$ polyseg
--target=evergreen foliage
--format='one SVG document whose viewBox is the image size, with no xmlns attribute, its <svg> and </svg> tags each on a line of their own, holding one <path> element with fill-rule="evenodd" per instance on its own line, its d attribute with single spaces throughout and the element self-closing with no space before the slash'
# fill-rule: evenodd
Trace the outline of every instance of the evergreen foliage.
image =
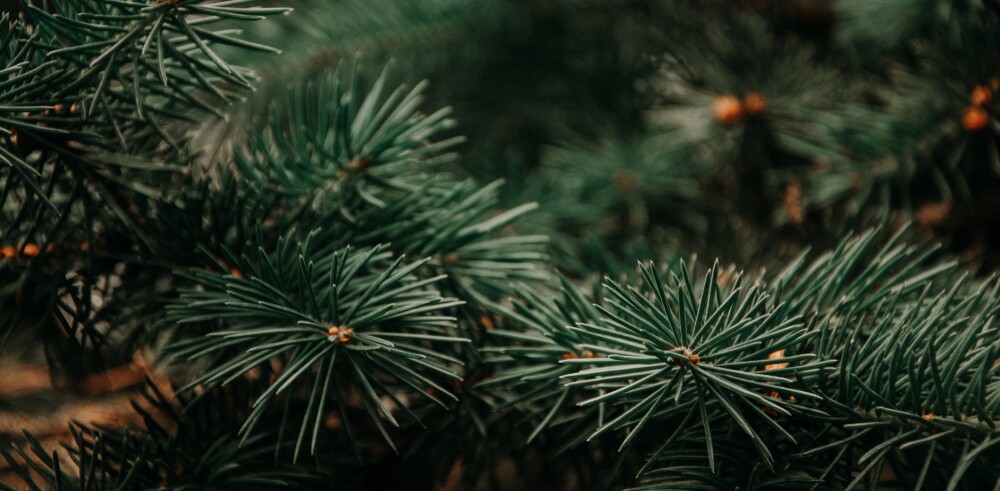
<svg viewBox="0 0 1000 491">
<path fill-rule="evenodd" d="M 18 414 L 15 432 L 0 424 L 0 489 L 512 489 L 999 489 L 1000 482 L 1000 281 L 995 274 L 1000 250 L 1000 5 L 995 0 L 687 2 L 315 0 L 23 0 L 0 23 L 0 368 L 0 419 Z M 73 421 L 52 435 L 35 430 L 47 407 L 89 402 L 111 393 L 131 401 L 117 419 Z M 31 364 L 43 364 L 58 396 L 25 396 L 14 380 Z M 119 386 L 92 382 L 123 368 L 143 375 Z"/>
</svg>

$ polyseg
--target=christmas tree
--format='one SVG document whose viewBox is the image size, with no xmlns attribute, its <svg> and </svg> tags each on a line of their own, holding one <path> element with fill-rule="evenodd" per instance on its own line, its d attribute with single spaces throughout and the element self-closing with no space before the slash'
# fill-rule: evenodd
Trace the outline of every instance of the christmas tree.
<svg viewBox="0 0 1000 491">
<path fill-rule="evenodd" d="M 0 489 L 63 490 L 218 489 L 1000 489 L 1000 119 L 1000 3 L 996 0 L 761 0 L 740 2 L 548 0 L 23 0 L 5 3 L 0 37 Z"/>
</svg>

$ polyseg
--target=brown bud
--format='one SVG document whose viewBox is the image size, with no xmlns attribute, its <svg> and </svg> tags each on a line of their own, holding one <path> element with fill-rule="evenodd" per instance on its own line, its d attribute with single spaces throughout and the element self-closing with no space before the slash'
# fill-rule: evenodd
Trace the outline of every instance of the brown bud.
<svg viewBox="0 0 1000 491">
<path fill-rule="evenodd" d="M 40 248 L 38 245 L 31 243 L 25 245 L 22 252 L 23 256 L 28 257 L 36 257 L 40 252 Z"/>
<path fill-rule="evenodd" d="M 991 90 L 985 86 L 976 86 L 971 93 L 971 104 L 975 106 L 985 106 L 990 103 L 992 95 Z"/>
<path fill-rule="evenodd" d="M 12 246 L 3 246 L 0 250 L 0 256 L 7 259 L 12 259 L 16 258 L 17 254 L 16 249 Z"/>
<path fill-rule="evenodd" d="M 767 104 L 763 95 L 754 92 L 746 95 L 743 100 L 743 109 L 747 115 L 753 116 L 761 113 L 766 110 Z"/>
<path fill-rule="evenodd" d="M 350 335 L 351 337 L 354 333 L 354 330 L 352 328 L 345 326 L 331 326 L 328 330 L 328 336 L 332 338 L 336 336 L 336 340 L 342 343 L 347 343 L 351 341 Z"/>
<path fill-rule="evenodd" d="M 802 183 L 799 181 L 792 181 L 786 186 L 783 198 L 783 207 L 787 214 L 791 222 L 797 225 L 801 225 L 804 221 L 804 214 L 801 200 L 802 194 Z"/>
<path fill-rule="evenodd" d="M 614 181 L 616 186 L 620 191 L 627 192 L 635 190 L 638 186 L 638 180 L 635 173 L 631 171 L 618 169 L 614 175 Z"/>
<path fill-rule="evenodd" d="M 980 107 L 968 107 L 962 118 L 962 124 L 965 129 L 970 132 L 977 132 L 985 128 L 989 121 L 989 117 L 985 110 Z"/>
<path fill-rule="evenodd" d="M 371 157 L 364 156 L 360 156 L 353 159 L 348 166 L 350 170 L 355 172 L 359 172 L 363 171 L 367 169 L 372 165 L 373 161 Z"/>
<path fill-rule="evenodd" d="M 916 220 L 918 224 L 924 227 L 935 227 L 944 224 L 950 214 L 951 207 L 949 202 L 946 201 L 937 203 L 926 203 L 920 206 L 916 213 Z"/>
<path fill-rule="evenodd" d="M 786 350 L 782 349 L 774 352 L 768 355 L 768 360 L 779 360 L 785 357 Z M 779 363 L 769 364 L 764 367 L 765 371 L 770 370 L 782 369 L 787 367 L 789 363 Z"/>
<path fill-rule="evenodd" d="M 737 122 L 743 115 L 743 109 L 740 100 L 736 96 L 717 96 L 713 103 L 713 109 L 716 121 L 723 124 L 731 124 Z"/>
</svg>

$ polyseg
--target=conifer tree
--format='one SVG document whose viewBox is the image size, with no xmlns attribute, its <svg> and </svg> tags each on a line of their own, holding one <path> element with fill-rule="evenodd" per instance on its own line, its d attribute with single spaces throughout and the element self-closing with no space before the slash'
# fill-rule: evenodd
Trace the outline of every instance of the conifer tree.
<svg viewBox="0 0 1000 491">
<path fill-rule="evenodd" d="M 0 30 L 0 489 L 63 490 L 218 489 L 1000 489 L 1000 235 L 1000 4 L 993 0 L 662 2 L 410 0 L 21 0 L 8 6 Z"/>
</svg>

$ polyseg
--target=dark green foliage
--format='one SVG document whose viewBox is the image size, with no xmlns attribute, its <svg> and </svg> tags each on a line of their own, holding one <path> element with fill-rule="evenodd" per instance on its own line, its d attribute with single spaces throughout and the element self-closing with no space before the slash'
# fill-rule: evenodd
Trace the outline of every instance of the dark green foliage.
<svg viewBox="0 0 1000 491">
<path fill-rule="evenodd" d="M 442 399 L 455 397 L 439 384 L 460 377 L 456 369 L 460 361 L 441 353 L 436 344 L 468 341 L 456 332 L 454 318 L 445 315 L 448 309 L 461 303 L 443 298 L 429 286 L 442 277 L 419 280 L 411 275 L 423 262 L 403 263 L 403 257 L 394 260 L 376 248 L 365 251 L 340 250 L 318 254 L 311 236 L 298 246 L 286 238 L 279 241 L 275 252 L 246 255 L 233 266 L 235 273 L 194 272 L 194 281 L 203 288 L 182 291 L 177 303 L 169 308 L 170 319 L 184 325 L 222 319 L 224 328 L 174 345 L 173 358 L 186 361 L 209 355 L 210 360 L 202 375 L 189 382 L 188 387 L 225 385 L 255 369 L 266 377 L 272 359 L 284 360 L 281 373 L 254 401 L 254 408 L 240 432 L 248 438 L 273 399 L 291 386 L 308 386 L 308 404 L 295 447 L 297 454 L 307 434 L 311 439 L 311 450 L 315 449 L 327 402 L 332 399 L 338 407 L 344 408 L 344 383 L 349 384 L 362 400 L 371 417 L 388 440 L 381 419 L 399 425 L 381 397 L 388 397 L 395 406 L 407 408 L 399 398 L 405 389 L 444 406 Z M 350 434 L 350 422 L 344 421 Z"/>
<path fill-rule="evenodd" d="M 386 87 L 386 71 L 381 75 L 370 90 L 362 95 L 353 81 L 348 81 L 339 71 L 331 77 L 322 77 L 290 92 L 286 103 L 274 106 L 268 120 L 247 140 L 247 152 L 237 152 L 235 159 L 248 178 L 256 180 L 258 186 L 270 186 L 289 194 L 321 193 L 319 200 L 332 198 L 341 202 L 340 208 L 346 215 L 362 201 L 382 208 L 386 204 L 380 197 L 382 189 L 412 191 L 420 185 L 429 171 L 456 157 L 454 153 L 441 153 L 463 140 L 455 137 L 431 143 L 427 141 L 453 125 L 447 107 L 427 116 L 417 112 L 422 99 L 423 82 L 408 92 L 402 86 L 389 93 Z"/>
<path fill-rule="evenodd" d="M 821 373 L 824 364 L 809 363 L 813 355 L 793 352 L 794 348 L 815 333 L 803 328 L 797 317 L 783 315 L 780 309 L 768 312 L 765 295 L 758 288 L 744 288 L 738 277 L 731 291 L 724 292 L 718 286 L 716 268 L 709 271 L 700 290 L 695 290 L 687 271 L 682 264 L 681 275 L 665 285 L 651 265 L 642 268 L 647 291 L 628 290 L 615 283 L 606 283 L 608 309 L 602 309 L 605 318 L 597 324 L 581 323 L 576 327 L 590 343 L 586 345 L 605 355 L 600 358 L 578 361 L 588 366 L 568 376 L 568 384 L 602 390 L 599 394 L 580 403 L 584 405 L 613 400 L 622 409 L 620 414 L 600 427 L 595 434 L 616 429 L 631 428 L 623 441 L 624 447 L 654 416 L 667 417 L 685 414 L 684 420 L 700 422 L 704 429 L 710 469 L 714 470 L 713 432 L 709 414 L 720 412 L 728 415 L 756 446 L 762 461 L 770 467 L 773 458 L 750 422 L 768 424 L 781 435 L 791 440 L 791 435 L 767 415 L 761 407 L 785 416 L 805 411 L 803 406 L 789 403 L 787 397 L 818 398 L 815 394 L 795 388 L 791 379 L 805 381 Z M 788 366 L 764 375 L 761 370 L 768 362 L 768 353 L 789 349 Z M 782 397 L 767 397 L 768 391 L 778 393 Z"/>
<path fill-rule="evenodd" d="M 582 410 L 573 407 L 583 399 L 580 389 L 562 383 L 560 379 L 573 371 L 571 366 L 561 362 L 565 360 L 597 355 L 585 346 L 585 337 L 571 328 L 578 323 L 596 321 L 599 317 L 598 310 L 573 286 L 563 278 L 561 298 L 551 299 L 529 292 L 525 294 L 525 300 L 514 305 L 512 309 L 502 309 L 503 314 L 524 327 L 526 331 L 503 330 L 497 329 L 489 333 L 506 343 L 514 343 L 518 345 L 489 348 L 487 362 L 502 366 L 511 366 L 480 384 L 481 388 L 499 385 L 508 385 L 511 397 L 501 408 L 514 407 L 530 415 L 534 427 L 528 437 L 529 443 L 547 429 L 562 426 L 561 436 L 569 446 L 580 444 L 604 418 L 605 404 L 600 402 Z"/>
<path fill-rule="evenodd" d="M 21 300 L 29 299 L 30 308 L 4 310 L 4 327 L 24 321 L 25 311 L 40 318 L 58 318 L 68 338 L 96 337 L 88 293 L 137 248 L 155 248 L 154 241 L 141 225 L 150 202 L 170 198 L 169 174 L 184 169 L 190 154 L 178 141 L 176 127 L 189 127 L 200 113 L 218 108 L 201 99 L 207 89 L 220 93 L 220 81 L 227 78 L 247 86 L 246 69 L 227 65 L 209 47 L 218 43 L 243 43 L 224 30 L 213 30 L 212 25 L 222 19 L 255 20 L 287 10 L 254 7 L 252 2 L 231 2 L 227 5 L 207 6 L 204 1 L 154 4 L 102 0 L 98 1 L 44 2 L 26 7 L 17 21 L 4 17 L 2 60 L 4 74 L 3 105 L 4 138 L 0 139 L 3 187 L 0 197 L 0 217 L 4 243 L 20 250 L 31 243 L 42 251 L 29 270 L 56 277 L 48 282 L 37 276 L 19 287 Z M 75 305 L 61 308 L 59 297 L 76 298 Z M 242 91 L 235 85 L 226 91 L 234 95 Z M 93 251 L 103 249 L 100 265 Z M 32 285 L 45 285 L 39 292 Z"/>
<path fill-rule="evenodd" d="M 540 235 L 514 235 L 499 237 L 495 235 L 538 206 L 532 202 L 497 214 L 498 192 L 503 182 L 496 181 L 485 186 L 478 186 L 471 181 L 449 183 L 432 181 L 398 200 L 396 204 L 377 210 L 359 220 L 363 227 L 354 227 L 347 233 L 352 243 L 368 244 L 376 240 L 387 241 L 394 250 L 408 254 L 431 255 L 428 265 L 435 272 L 448 274 L 449 284 L 462 298 L 480 296 L 482 291 L 490 293 L 511 291 L 510 281 L 545 281 L 550 275 L 537 265 L 546 257 L 544 250 L 548 238 Z"/>
<path fill-rule="evenodd" d="M 1000 347 L 993 318 L 1000 304 L 996 282 L 954 279 L 955 264 L 931 261 L 933 249 L 904 245 L 910 234 L 900 233 L 886 241 L 871 232 L 844 241 L 835 249 L 810 260 L 799 260 L 773 277 L 749 286 L 739 277 L 712 267 L 701 284 L 694 284 L 684 265 L 665 282 L 653 266 L 643 266 L 639 289 L 606 282 L 600 304 L 592 309 L 577 290 L 564 282 L 561 300 L 534 297 L 507 314 L 528 330 L 521 332 L 495 331 L 520 346 L 493 349 L 495 362 L 508 366 L 482 386 L 510 386 L 516 396 L 504 406 L 530 416 L 536 427 L 530 438 L 547 433 L 581 446 L 580 435 L 618 434 L 622 449 L 637 444 L 648 457 L 639 472 L 649 490 L 664 486 L 723 488 L 772 486 L 843 487 L 860 483 L 895 483 L 905 488 L 973 487 L 995 480 L 997 403 L 995 361 Z M 886 479 L 882 468 L 892 468 L 894 475 Z"/>
<path fill-rule="evenodd" d="M 418 489 L 994 489 L 1000 486 L 1000 280 L 996 279 L 1000 149 L 1000 5 L 994 0 L 702 2 L 480 1 L 45 0 L 24 3 L 0 25 L 0 370 L 21 359 L 47 363 L 54 378 L 73 388 L 141 353 L 155 363 L 146 394 L 132 403 L 143 424 L 116 427 L 73 422 L 68 440 L 56 450 L 42 436 L 1 434 L 0 489 L 11 479 L 29 489 L 304 489 L 408 487 Z M 0 387 L 0 409 L 32 403 L 11 396 Z"/>
<path fill-rule="evenodd" d="M 333 462 L 328 463 L 329 470 L 308 472 L 277 460 L 271 446 L 275 436 L 272 432 L 241 442 L 235 436 L 235 420 L 224 416 L 242 415 L 241 403 L 247 395 L 232 391 L 221 392 L 195 401 L 183 397 L 180 401 L 190 403 L 183 413 L 176 401 L 172 401 L 150 383 L 141 400 L 132 405 L 143 421 L 142 429 L 85 426 L 77 423 L 71 424 L 72 441 L 65 444 L 68 461 L 60 452 L 48 453 L 37 439 L 26 433 L 29 445 L 13 452 L 0 448 L 0 453 L 24 478 L 31 490 L 50 489 L 91 490 L 116 489 L 165 489 L 174 490 L 215 489 L 350 489 L 357 485 L 355 480 L 341 474 L 339 482 L 324 481 L 334 473 L 333 469 L 349 470 L 348 466 Z M 36 459 L 31 465 L 22 467 L 19 462 Z"/>
</svg>

